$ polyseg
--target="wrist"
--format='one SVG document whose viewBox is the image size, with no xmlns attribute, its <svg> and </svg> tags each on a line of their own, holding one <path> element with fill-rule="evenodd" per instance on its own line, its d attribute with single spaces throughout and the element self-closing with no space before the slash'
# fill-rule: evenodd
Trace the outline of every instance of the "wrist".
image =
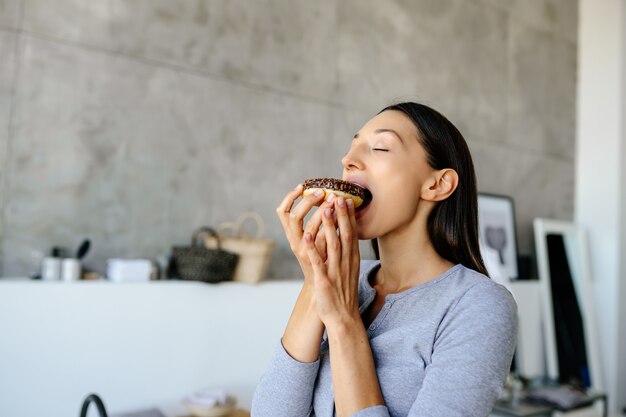
<svg viewBox="0 0 626 417">
<path fill-rule="evenodd" d="M 332 322 L 326 324 L 326 329 L 329 339 L 329 341 L 333 339 L 336 340 L 345 340 L 350 337 L 363 335 L 366 334 L 366 330 L 363 324 L 361 317 L 357 314 L 342 317 Z"/>
<path fill-rule="evenodd" d="M 299 294 L 299 301 L 307 307 L 307 311 L 311 309 L 316 311 L 315 306 L 315 293 L 313 285 L 310 281 L 305 278 L 303 285 Z M 317 316 L 317 311 L 316 314 Z"/>
<path fill-rule="evenodd" d="M 285 351 L 293 358 L 301 362 L 313 362 L 318 358 L 324 327 L 317 313 L 312 292 L 305 284 L 301 290 L 283 335 L 282 342 Z"/>
</svg>

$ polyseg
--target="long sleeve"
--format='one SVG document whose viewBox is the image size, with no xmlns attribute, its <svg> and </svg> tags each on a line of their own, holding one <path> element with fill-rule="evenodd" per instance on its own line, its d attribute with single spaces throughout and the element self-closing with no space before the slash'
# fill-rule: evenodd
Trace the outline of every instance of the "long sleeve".
<svg viewBox="0 0 626 417">
<path fill-rule="evenodd" d="M 292 358 L 280 343 L 271 359 L 269 367 L 262 377 L 254 394 L 251 413 L 252 417 L 308 417 L 311 413 L 314 386 L 320 364 L 319 360 L 309 363 L 302 363 Z"/>
<path fill-rule="evenodd" d="M 457 265 L 434 280 L 399 293 L 387 295 L 383 307 L 367 330 L 380 386 L 385 404 L 366 408 L 355 413 L 350 417 L 488 417 L 509 371 L 517 334 L 517 307 L 511 295 L 505 288 L 486 277 L 461 265 Z M 311 363 L 302 363 L 295 360 L 279 345 L 256 391 L 252 406 L 252 417 L 331 417 L 334 412 L 334 397 L 328 344 L 322 342 L 319 361 Z M 374 298 L 376 292 L 369 284 L 367 275 L 376 264 L 366 264 L 361 270 L 361 306 L 364 310 Z"/>
<path fill-rule="evenodd" d="M 503 287 L 476 285 L 467 291 L 444 318 L 439 327 L 433 348 L 432 361 L 426 366 L 423 384 L 409 412 L 407 417 L 485 417 L 489 415 L 507 376 L 516 343 L 517 327 L 517 316 L 516 305 L 510 294 Z M 364 409 L 352 415 L 352 417 L 388 417 L 392 415 L 386 406 L 377 406 Z M 396 388 L 402 392 L 404 386 L 400 385 Z"/>
<path fill-rule="evenodd" d="M 509 372 L 517 338 L 517 306 L 509 292 L 504 287 L 476 285 L 466 292 L 455 307 L 451 310 L 440 326 L 440 332 L 435 343 L 431 364 L 427 368 L 423 385 L 409 414 L 412 417 L 456 417 L 484 417 L 489 415 Z"/>
</svg>

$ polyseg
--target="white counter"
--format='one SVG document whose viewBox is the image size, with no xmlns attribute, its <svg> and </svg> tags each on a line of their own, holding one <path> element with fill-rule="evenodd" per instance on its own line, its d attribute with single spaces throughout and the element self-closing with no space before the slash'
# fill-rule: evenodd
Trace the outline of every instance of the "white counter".
<svg viewBox="0 0 626 417">
<path fill-rule="evenodd" d="M 116 284 L 105 282 L 56 283 L 0 279 L 0 416 L 30 416 L 65 417 L 78 416 L 82 399 L 91 392 L 100 393 L 111 414 L 158 406 L 169 415 L 186 414 L 178 404 L 181 397 L 201 388 L 223 388 L 235 394 L 244 408 L 249 408 L 253 391 L 281 335 L 301 285 L 299 281 L 266 282 L 259 285 L 228 283 L 215 285 L 187 282 L 167 281 L 138 284 Z"/>
<path fill-rule="evenodd" d="M 236 394 L 242 406 L 248 408 L 257 382 L 279 340 L 301 286 L 301 281 L 266 282 L 259 285 L 228 283 L 215 285 L 174 281 L 155 281 L 148 283 L 75 282 L 71 283 L 0 279 L 0 416 L 77 417 L 81 400 L 90 392 L 100 393 L 111 413 L 158 406 L 170 416 L 186 414 L 178 404 L 182 396 L 204 387 L 224 388 Z M 518 302 L 520 317 L 520 337 L 517 355 L 522 374 L 543 375 L 542 346 L 537 281 L 519 281 L 509 285 Z"/>
</svg>

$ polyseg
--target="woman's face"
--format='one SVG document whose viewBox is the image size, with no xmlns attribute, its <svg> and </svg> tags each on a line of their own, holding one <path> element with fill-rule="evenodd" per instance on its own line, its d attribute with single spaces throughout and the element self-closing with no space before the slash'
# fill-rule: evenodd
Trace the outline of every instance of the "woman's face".
<svg viewBox="0 0 626 417">
<path fill-rule="evenodd" d="M 425 151 L 419 141 L 417 129 L 411 120 L 402 112 L 393 110 L 382 112 L 367 122 L 355 136 L 348 152 L 342 160 L 344 180 L 356 183 L 369 189 L 372 194 L 372 202 L 357 212 L 356 216 L 359 229 L 359 239 L 365 240 L 381 237 L 407 226 L 415 219 L 420 199 L 420 191 L 424 183 L 433 171 L 427 162 Z"/>
</svg>

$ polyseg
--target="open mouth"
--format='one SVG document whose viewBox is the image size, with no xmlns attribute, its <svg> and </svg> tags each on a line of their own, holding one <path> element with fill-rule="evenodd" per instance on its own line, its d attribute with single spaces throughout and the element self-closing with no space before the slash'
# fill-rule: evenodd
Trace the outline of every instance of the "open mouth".
<svg viewBox="0 0 626 417">
<path fill-rule="evenodd" d="M 362 199 L 362 203 L 356 208 L 356 211 L 360 211 L 367 207 L 371 202 L 373 197 L 371 191 L 366 187 L 364 183 L 356 178 L 349 178 L 344 181 L 355 187 L 355 191 L 354 194 L 358 195 Z"/>
<path fill-rule="evenodd" d="M 362 204 L 355 210 L 358 211 L 362 210 L 370 204 L 372 200 L 372 193 L 366 188 L 362 187 L 364 190 L 365 191 Z"/>
</svg>

